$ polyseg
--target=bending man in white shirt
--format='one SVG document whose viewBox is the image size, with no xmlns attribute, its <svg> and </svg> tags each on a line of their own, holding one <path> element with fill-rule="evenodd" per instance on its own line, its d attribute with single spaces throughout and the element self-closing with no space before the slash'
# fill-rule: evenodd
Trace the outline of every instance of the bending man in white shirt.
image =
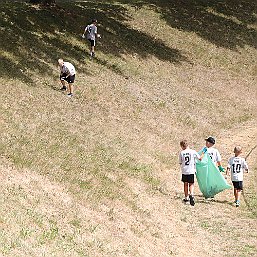
<svg viewBox="0 0 257 257">
<path fill-rule="evenodd" d="M 75 68 L 72 64 L 68 62 L 64 62 L 64 60 L 63 59 L 59 59 L 58 62 L 60 69 L 60 80 L 62 84 L 62 86 L 61 90 L 66 91 L 67 89 L 66 85 L 65 84 L 67 81 L 68 85 L 68 96 L 71 97 L 73 96 L 74 87 L 75 75 L 76 73 Z"/>
</svg>

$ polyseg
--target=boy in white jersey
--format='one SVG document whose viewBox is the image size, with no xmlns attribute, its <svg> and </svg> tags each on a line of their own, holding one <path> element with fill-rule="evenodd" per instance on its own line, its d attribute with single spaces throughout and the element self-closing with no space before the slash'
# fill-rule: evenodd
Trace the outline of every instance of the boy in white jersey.
<svg viewBox="0 0 257 257">
<path fill-rule="evenodd" d="M 240 203 L 240 196 L 241 192 L 243 189 L 243 175 L 244 171 L 248 172 L 248 166 L 245 159 L 238 156 L 242 153 L 242 149 L 240 146 L 236 146 L 234 149 L 235 156 L 230 158 L 228 162 L 228 164 L 226 173 L 227 175 L 230 170 L 231 172 L 231 179 L 234 187 L 234 191 L 235 201 L 236 207 L 239 207 Z"/>
<path fill-rule="evenodd" d="M 186 202 L 190 201 L 190 203 L 193 207 L 195 205 L 194 196 L 193 197 L 194 191 L 194 177 L 196 170 L 196 159 L 200 160 L 203 158 L 196 151 L 189 148 L 187 140 L 182 140 L 180 143 L 182 150 L 179 155 L 179 162 L 181 166 L 182 176 L 182 181 L 184 184 L 184 191 L 185 197 L 182 201 Z"/>
<path fill-rule="evenodd" d="M 206 143 L 206 148 L 205 146 L 202 150 L 202 152 L 207 152 L 214 163 L 217 165 L 220 172 L 224 172 L 225 170 L 221 165 L 221 156 L 219 152 L 216 148 L 213 147 L 215 143 L 215 138 L 211 137 L 207 137 L 209 138 L 205 139 Z"/>
<path fill-rule="evenodd" d="M 91 24 L 87 26 L 86 27 L 82 36 L 82 38 L 85 38 L 85 33 L 87 38 L 87 39 L 90 43 L 90 56 L 91 58 L 95 56 L 95 49 L 96 41 L 96 37 L 100 38 L 101 37 L 100 34 L 97 34 L 97 20 L 95 19 L 93 19 Z"/>
<path fill-rule="evenodd" d="M 75 75 L 76 73 L 75 68 L 72 64 L 68 62 L 64 62 L 64 60 L 63 59 L 59 59 L 58 62 L 60 69 L 60 79 L 62 86 L 61 90 L 67 90 L 65 83 L 66 81 L 68 84 L 68 96 L 71 97 L 73 96 L 74 86 L 73 86 L 75 79 Z"/>
</svg>

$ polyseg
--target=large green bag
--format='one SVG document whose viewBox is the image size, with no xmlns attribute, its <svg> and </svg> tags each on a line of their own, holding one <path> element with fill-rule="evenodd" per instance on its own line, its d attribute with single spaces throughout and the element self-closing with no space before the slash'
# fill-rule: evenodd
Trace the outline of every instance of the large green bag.
<svg viewBox="0 0 257 257">
<path fill-rule="evenodd" d="M 196 174 L 197 180 L 199 187 L 205 198 L 210 198 L 224 190 L 227 189 L 231 188 L 231 187 L 227 182 L 223 176 L 219 171 L 217 167 L 211 159 L 209 155 L 205 153 L 203 158 L 202 161 L 197 161 L 196 166 Z"/>
</svg>

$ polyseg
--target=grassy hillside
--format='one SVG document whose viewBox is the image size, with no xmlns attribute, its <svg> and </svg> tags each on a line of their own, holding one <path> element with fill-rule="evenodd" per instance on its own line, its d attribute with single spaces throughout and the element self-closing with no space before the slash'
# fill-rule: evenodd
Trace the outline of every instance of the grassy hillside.
<svg viewBox="0 0 257 257">
<path fill-rule="evenodd" d="M 256 232 L 250 230 L 256 226 L 256 190 L 251 180 L 256 172 L 256 149 L 248 156 L 253 172 L 247 179 L 248 190 L 244 193 L 247 199 L 238 213 L 238 220 L 249 229 L 242 232 L 240 227 L 234 229 L 232 191 L 224 192 L 213 203 L 205 203 L 199 195 L 199 202 L 194 209 L 183 206 L 180 201 L 183 195 L 177 158 L 180 139 L 187 138 L 197 150 L 204 145 L 204 138 L 209 135 L 217 136 L 217 147 L 222 152 L 224 166 L 235 144 L 242 144 L 246 155 L 256 144 L 257 95 L 256 80 L 256 5 L 254 1 L 139 1 L 125 1 L 57 1 L 57 6 L 47 7 L 30 5 L 24 1 L 4 1 L 1 6 L 0 31 L 0 80 L 2 87 L 0 96 L 1 112 L 1 149 L 0 253 L 4 256 L 184 256 L 189 252 L 198 256 L 206 256 L 211 251 L 211 256 L 254 256 L 256 249 Z M 71 99 L 59 90 L 60 86 L 57 62 L 59 58 L 72 62 L 77 70 L 75 96 Z M 103 36 L 96 46 L 96 57 L 92 62 L 88 57 L 88 44 L 81 38 L 85 25 L 95 16 L 99 21 L 99 33 Z M 189 249 L 184 248 L 185 234 L 192 230 L 192 237 L 188 239 Z M 240 243 L 234 248 L 232 237 L 232 232 L 238 235 Z M 228 238 L 221 244 L 218 239 L 222 237 Z M 247 242 L 244 237 L 253 239 Z"/>
</svg>

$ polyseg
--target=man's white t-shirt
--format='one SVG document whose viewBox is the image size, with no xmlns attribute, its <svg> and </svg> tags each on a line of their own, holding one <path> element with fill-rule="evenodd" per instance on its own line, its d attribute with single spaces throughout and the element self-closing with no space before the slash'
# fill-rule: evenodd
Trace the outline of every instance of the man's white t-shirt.
<svg viewBox="0 0 257 257">
<path fill-rule="evenodd" d="M 89 24 L 86 28 L 87 34 L 87 39 L 94 40 L 95 40 L 96 35 L 97 33 L 97 29 L 96 25 L 92 24 L 90 26 Z"/>
<path fill-rule="evenodd" d="M 63 66 L 61 68 L 61 73 L 64 74 L 70 75 L 72 76 L 76 74 L 75 68 L 72 64 L 68 62 L 64 62 Z"/>
<path fill-rule="evenodd" d="M 181 165 L 182 174 L 186 175 L 195 174 L 196 170 L 196 159 L 200 159 L 200 156 L 196 151 L 189 148 L 186 149 L 180 152 L 179 157 L 179 162 Z"/>
<path fill-rule="evenodd" d="M 216 165 L 217 162 L 221 162 L 221 156 L 219 152 L 216 148 L 212 147 L 208 147 L 210 148 L 207 148 L 207 152 L 212 160 Z"/>
<path fill-rule="evenodd" d="M 227 167 L 230 168 L 231 172 L 231 180 L 234 181 L 243 181 L 243 176 L 244 170 L 248 170 L 248 166 L 244 158 L 240 157 L 231 157 L 228 162 L 228 163 Z"/>
</svg>

